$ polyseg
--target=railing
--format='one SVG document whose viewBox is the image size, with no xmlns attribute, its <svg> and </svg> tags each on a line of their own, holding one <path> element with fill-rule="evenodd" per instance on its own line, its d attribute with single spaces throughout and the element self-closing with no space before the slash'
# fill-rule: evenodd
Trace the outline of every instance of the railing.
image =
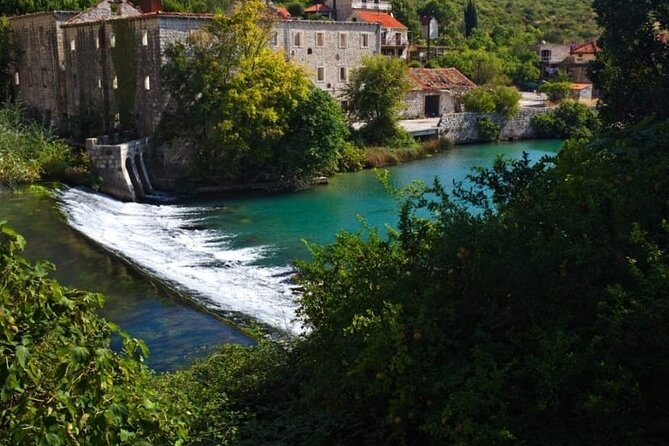
<svg viewBox="0 0 669 446">
<path fill-rule="evenodd" d="M 352 9 L 362 9 L 382 11 L 391 11 L 392 7 L 390 3 L 382 0 L 378 1 L 375 1 L 360 1 L 352 2 Z"/>
</svg>

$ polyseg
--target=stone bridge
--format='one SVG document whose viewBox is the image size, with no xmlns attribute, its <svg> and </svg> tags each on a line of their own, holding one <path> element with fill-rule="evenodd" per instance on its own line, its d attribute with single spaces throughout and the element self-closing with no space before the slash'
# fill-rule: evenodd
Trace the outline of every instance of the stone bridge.
<svg viewBox="0 0 669 446">
<path fill-rule="evenodd" d="M 113 138 L 107 135 L 99 138 L 87 138 L 85 147 L 92 161 L 94 170 L 102 177 L 101 191 L 117 198 L 129 201 L 138 201 L 154 192 L 148 173 L 144 158 L 148 145 L 149 137 L 120 143 L 114 143 Z"/>
</svg>

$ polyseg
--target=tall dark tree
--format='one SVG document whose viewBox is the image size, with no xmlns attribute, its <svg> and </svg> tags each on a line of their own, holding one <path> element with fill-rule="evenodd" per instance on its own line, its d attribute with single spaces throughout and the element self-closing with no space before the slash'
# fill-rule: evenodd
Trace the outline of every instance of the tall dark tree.
<svg viewBox="0 0 669 446">
<path fill-rule="evenodd" d="M 470 0 L 466 7 L 464 15 L 465 31 L 465 36 L 470 37 L 473 31 L 477 26 L 478 22 L 478 15 L 476 7 L 473 1 L 474 0 Z"/>
<path fill-rule="evenodd" d="M 600 113 L 605 123 L 610 124 L 620 123 L 629 124 L 637 122 L 647 116 L 658 118 L 669 118 L 669 46 L 660 38 L 660 34 L 669 24 L 669 9 L 666 0 L 650 0 L 642 2 L 628 2 L 623 9 L 617 0 L 594 0 L 594 7 L 598 16 L 598 22 L 604 30 L 599 42 L 603 49 L 591 67 L 591 77 L 601 90 L 601 100 Z"/>
</svg>

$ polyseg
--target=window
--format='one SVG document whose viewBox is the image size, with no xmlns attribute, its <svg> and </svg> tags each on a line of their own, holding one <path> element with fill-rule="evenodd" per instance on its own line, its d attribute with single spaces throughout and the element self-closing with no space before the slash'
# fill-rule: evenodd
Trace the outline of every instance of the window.
<svg viewBox="0 0 669 446">
<path fill-rule="evenodd" d="M 148 30 L 142 30 L 142 45 L 144 46 L 148 46 Z"/>
<path fill-rule="evenodd" d="M 316 35 L 316 45 L 317 47 L 321 47 L 325 46 L 324 37 L 324 33 L 322 32 L 317 32 Z"/>
<path fill-rule="evenodd" d="M 20 84 L 20 76 L 18 70 L 14 75 L 14 82 L 16 86 L 19 86 Z"/>
<path fill-rule="evenodd" d="M 402 44 L 402 34 L 400 33 L 395 33 L 395 45 L 397 46 L 401 46 Z"/>
<path fill-rule="evenodd" d="M 551 56 L 551 50 L 541 50 L 540 56 L 542 60 L 542 61 L 547 62 L 550 60 Z"/>
<path fill-rule="evenodd" d="M 299 47 L 301 46 L 302 42 L 302 33 L 300 32 L 295 32 L 294 35 L 294 46 Z"/>
<path fill-rule="evenodd" d="M 146 76 L 144 80 L 144 89 L 148 91 L 149 89 L 150 91 L 150 77 L 148 76 Z"/>
<path fill-rule="evenodd" d="M 118 78 L 115 76 L 113 79 L 112 84 L 112 88 L 114 89 L 118 89 Z"/>
<path fill-rule="evenodd" d="M 342 48 L 346 48 L 347 46 L 347 41 L 348 43 L 347 37 L 348 37 L 347 33 L 340 33 L 339 36 L 339 47 Z"/>
<path fill-rule="evenodd" d="M 116 45 L 115 34 L 112 33 L 110 37 L 110 44 L 111 48 L 114 48 Z"/>
<path fill-rule="evenodd" d="M 366 48 L 369 47 L 369 34 L 367 33 L 361 33 L 361 46 L 362 48 Z"/>
<path fill-rule="evenodd" d="M 307 54 L 309 55 L 313 54 L 313 52 L 312 48 L 308 48 L 307 50 Z"/>
<path fill-rule="evenodd" d="M 340 67 L 339 72 L 339 80 L 343 82 L 346 82 L 347 80 L 347 68 L 345 67 Z"/>
<path fill-rule="evenodd" d="M 325 68 L 321 66 L 319 67 L 317 67 L 317 81 L 320 82 L 324 82 L 325 78 Z"/>
<path fill-rule="evenodd" d="M 70 42 L 70 49 L 71 51 L 75 51 L 76 49 L 76 43 L 74 38 L 72 38 Z"/>
</svg>

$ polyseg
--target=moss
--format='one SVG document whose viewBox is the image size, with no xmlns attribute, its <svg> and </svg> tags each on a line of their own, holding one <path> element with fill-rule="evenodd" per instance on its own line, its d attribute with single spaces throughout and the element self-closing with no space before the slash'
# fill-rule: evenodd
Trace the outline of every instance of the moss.
<svg viewBox="0 0 669 446">
<path fill-rule="evenodd" d="M 116 102 L 120 119 L 121 128 L 126 130 L 134 128 L 133 112 L 136 98 L 137 76 L 137 55 L 135 41 L 135 33 L 131 24 L 126 21 L 116 21 L 112 23 L 112 28 L 115 38 L 115 45 L 111 50 L 111 56 L 118 82 L 118 88 L 114 90 L 114 95 Z"/>
</svg>

